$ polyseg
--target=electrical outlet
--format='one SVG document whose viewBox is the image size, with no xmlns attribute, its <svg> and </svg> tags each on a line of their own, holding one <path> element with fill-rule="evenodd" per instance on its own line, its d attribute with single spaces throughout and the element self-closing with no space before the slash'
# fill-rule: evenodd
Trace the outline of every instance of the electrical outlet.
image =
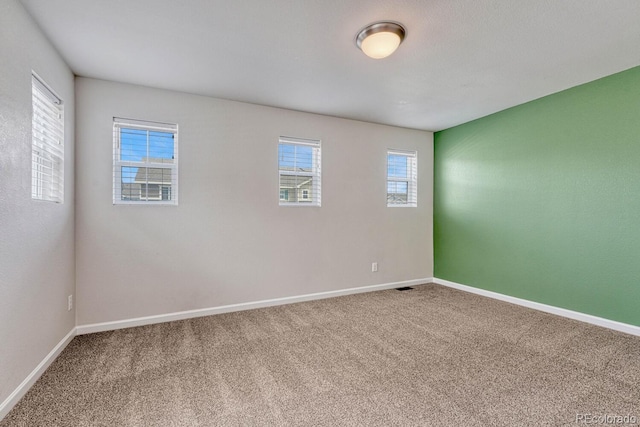
<svg viewBox="0 0 640 427">
<path fill-rule="evenodd" d="M 68 311 L 71 311 L 73 307 L 73 295 L 69 295 L 68 298 Z"/>
<path fill-rule="evenodd" d="M 378 264 L 377 262 L 373 262 L 372 265 L 372 272 L 377 272 L 378 270 Z"/>
</svg>

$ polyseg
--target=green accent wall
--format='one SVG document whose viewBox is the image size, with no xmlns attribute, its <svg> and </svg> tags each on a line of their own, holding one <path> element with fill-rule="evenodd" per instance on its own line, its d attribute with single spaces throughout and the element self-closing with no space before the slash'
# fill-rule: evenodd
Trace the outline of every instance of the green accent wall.
<svg viewBox="0 0 640 427">
<path fill-rule="evenodd" d="M 435 134 L 434 187 L 434 235 L 435 277 L 516 297 L 640 326 L 640 66 L 626 71 L 557 93 Z"/>
</svg>

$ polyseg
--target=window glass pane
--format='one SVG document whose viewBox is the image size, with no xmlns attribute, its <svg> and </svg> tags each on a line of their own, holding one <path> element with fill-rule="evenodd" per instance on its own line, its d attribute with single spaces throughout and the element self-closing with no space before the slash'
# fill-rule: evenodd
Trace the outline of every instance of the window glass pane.
<svg viewBox="0 0 640 427">
<path fill-rule="evenodd" d="M 407 194 L 408 192 L 408 182 L 398 181 L 389 181 L 388 184 L 388 188 L 387 192 L 391 194 Z"/>
<path fill-rule="evenodd" d="M 286 144 L 279 144 L 279 168 L 287 170 L 294 170 L 295 160 L 295 146 Z"/>
<path fill-rule="evenodd" d="M 159 163 L 173 163 L 174 151 L 174 136 L 172 133 L 143 130 L 137 129 L 121 128 L 120 132 L 121 144 L 121 160 L 126 161 L 145 161 Z"/>
<path fill-rule="evenodd" d="M 141 200 L 141 187 L 140 183 L 135 183 L 135 178 L 137 175 L 139 168 L 129 167 L 121 167 L 121 185 L 122 189 L 121 194 L 121 199 L 124 200 L 137 200 L 137 201 Z"/>
<path fill-rule="evenodd" d="M 121 160 L 126 161 L 143 161 L 147 156 L 147 131 L 135 129 L 121 128 L 120 131 Z"/>
<path fill-rule="evenodd" d="M 388 181 L 387 186 L 387 202 L 392 203 L 403 204 L 408 202 L 408 182 L 396 181 Z"/>
<path fill-rule="evenodd" d="M 309 176 L 286 175 L 282 174 L 280 177 L 280 201 L 297 202 L 312 202 L 312 193 L 314 178 Z"/>
<path fill-rule="evenodd" d="M 121 199 L 132 201 L 138 200 L 147 201 L 171 200 L 172 170 L 168 168 L 121 167 L 121 187 L 122 185 Z"/>
<path fill-rule="evenodd" d="M 407 156 L 398 155 L 394 155 L 390 154 L 388 157 L 388 177 L 406 178 L 408 175 L 408 160 Z"/>
<path fill-rule="evenodd" d="M 174 154 L 174 134 L 163 132 L 157 132 L 149 131 L 149 162 L 168 163 L 172 163 Z"/>
<path fill-rule="evenodd" d="M 313 156 L 313 148 L 306 146 L 296 146 L 296 166 L 297 170 L 301 171 L 312 172 Z"/>
<path fill-rule="evenodd" d="M 313 147 L 305 146 L 299 146 L 287 144 L 279 144 L 279 168 L 283 170 L 302 171 L 311 172 L 313 167 Z"/>
</svg>

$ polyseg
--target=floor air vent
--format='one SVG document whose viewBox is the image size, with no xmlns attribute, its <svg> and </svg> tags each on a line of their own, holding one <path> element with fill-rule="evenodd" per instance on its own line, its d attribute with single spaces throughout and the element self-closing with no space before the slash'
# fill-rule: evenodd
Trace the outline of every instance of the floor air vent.
<svg viewBox="0 0 640 427">
<path fill-rule="evenodd" d="M 411 287 L 399 287 L 401 288 L 396 288 L 396 290 L 401 291 L 406 291 L 414 289 Z"/>
</svg>

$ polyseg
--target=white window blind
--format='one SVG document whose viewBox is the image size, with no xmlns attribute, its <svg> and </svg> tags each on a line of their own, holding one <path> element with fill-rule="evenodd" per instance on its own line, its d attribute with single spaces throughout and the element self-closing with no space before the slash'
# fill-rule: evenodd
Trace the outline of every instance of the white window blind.
<svg viewBox="0 0 640 427">
<path fill-rule="evenodd" d="M 178 205 L 178 124 L 172 124 L 120 118 L 114 118 L 113 130 L 114 134 L 113 204 L 153 204 Z"/>
<path fill-rule="evenodd" d="M 64 197 L 64 129 L 63 102 L 34 72 L 32 76 L 32 193 L 32 199 L 51 201 L 62 204 Z"/>
<path fill-rule="evenodd" d="M 286 137 L 280 137 L 278 151 L 279 179 L 279 204 L 283 206 L 321 206 L 321 141 Z"/>
<path fill-rule="evenodd" d="M 417 207 L 417 152 L 413 151 L 389 150 L 387 152 L 387 207 L 393 207 L 400 206 Z"/>
</svg>

